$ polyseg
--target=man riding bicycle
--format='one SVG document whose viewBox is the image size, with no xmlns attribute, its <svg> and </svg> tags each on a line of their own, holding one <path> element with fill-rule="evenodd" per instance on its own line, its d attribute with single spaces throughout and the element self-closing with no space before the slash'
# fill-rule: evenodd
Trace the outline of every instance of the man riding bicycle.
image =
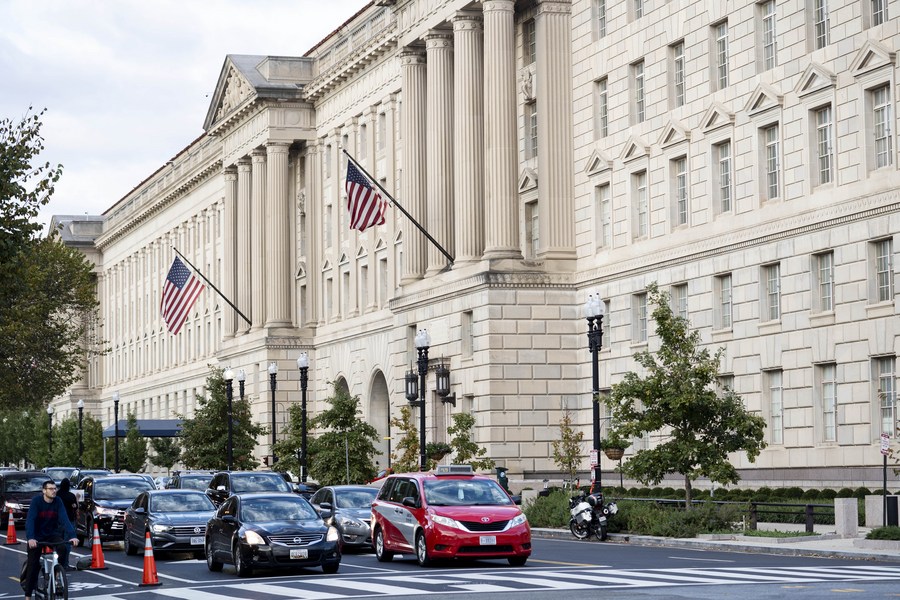
<svg viewBox="0 0 900 600">
<path fill-rule="evenodd" d="M 40 558 L 44 544 L 69 540 L 74 547 L 79 543 L 74 528 L 67 515 L 66 508 L 57 496 L 57 487 L 54 481 L 48 480 L 42 485 L 42 494 L 34 497 L 30 504 L 26 520 L 26 535 L 28 543 L 27 574 L 24 588 L 26 600 L 31 600 L 31 595 L 36 585 L 40 569 Z M 60 563 L 66 565 L 68 558 L 68 547 L 64 545 L 59 547 Z"/>
</svg>

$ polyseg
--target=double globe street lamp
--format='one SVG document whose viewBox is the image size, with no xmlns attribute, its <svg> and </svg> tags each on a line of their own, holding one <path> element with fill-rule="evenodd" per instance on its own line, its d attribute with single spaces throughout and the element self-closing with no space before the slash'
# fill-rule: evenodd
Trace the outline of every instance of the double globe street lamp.
<svg viewBox="0 0 900 600">
<path fill-rule="evenodd" d="M 308 380 L 309 360 L 307 352 L 303 352 L 297 359 L 297 366 L 300 372 L 301 402 L 301 446 L 299 459 L 300 467 L 300 483 L 306 483 L 307 479 L 307 394 Z"/>
<path fill-rule="evenodd" d="M 78 436 L 79 458 L 79 468 L 83 468 L 83 449 L 84 451 L 83 442 L 83 417 L 84 403 L 83 399 L 80 399 L 77 404 L 78 414 Z"/>
<path fill-rule="evenodd" d="M 115 472 L 119 473 L 120 469 L 119 448 L 119 437 L 120 433 L 119 428 L 119 408 L 120 396 L 117 390 L 112 395 L 114 407 L 115 442 L 114 447 Z"/>
<path fill-rule="evenodd" d="M 584 306 L 584 315 L 588 324 L 588 341 L 592 364 L 592 414 L 594 459 L 591 464 L 593 471 L 592 492 L 596 490 L 602 490 L 602 469 L 600 463 L 601 442 L 600 437 L 600 400 L 599 377 L 599 351 L 602 345 L 602 323 L 605 312 L 605 305 L 599 294 L 590 294 Z"/>
<path fill-rule="evenodd" d="M 420 471 L 427 471 L 427 460 L 425 427 L 426 423 L 425 406 L 426 378 L 429 363 L 428 354 L 431 343 L 431 338 L 426 329 L 419 329 L 414 339 L 414 343 L 417 350 L 417 371 L 408 371 L 405 376 L 405 395 L 410 404 L 419 408 L 419 435 Z M 457 405 L 455 393 L 450 395 L 450 370 L 442 363 L 435 368 L 436 376 L 436 392 L 445 404 Z"/>
<path fill-rule="evenodd" d="M 52 424 L 54 410 L 52 406 L 48 406 L 46 410 L 48 415 L 48 444 L 49 454 L 52 456 L 53 444 L 52 436 L 53 428 L 53 422 Z M 53 462 L 51 457 L 50 461 Z"/>
</svg>

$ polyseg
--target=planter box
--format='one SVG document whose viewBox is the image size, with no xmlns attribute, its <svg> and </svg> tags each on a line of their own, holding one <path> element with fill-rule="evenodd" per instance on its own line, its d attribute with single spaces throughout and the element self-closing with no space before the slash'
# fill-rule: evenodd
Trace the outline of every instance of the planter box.
<svg viewBox="0 0 900 600">
<path fill-rule="evenodd" d="M 853 540 L 853 547 L 877 550 L 891 550 L 900 554 L 900 541 L 896 540 L 878 540 L 857 539 Z"/>
</svg>

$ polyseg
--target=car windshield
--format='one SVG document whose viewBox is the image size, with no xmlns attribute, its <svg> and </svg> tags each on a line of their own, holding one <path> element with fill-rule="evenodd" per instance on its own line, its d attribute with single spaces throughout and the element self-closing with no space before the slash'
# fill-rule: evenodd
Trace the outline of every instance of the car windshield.
<svg viewBox="0 0 900 600">
<path fill-rule="evenodd" d="M 184 489 L 205 490 L 212 478 L 212 474 L 209 475 L 181 476 L 180 481 L 180 487 Z"/>
<path fill-rule="evenodd" d="M 243 500 L 240 512 L 240 518 L 242 522 L 260 522 L 290 520 L 317 520 L 318 515 L 308 502 L 299 497 L 287 495 L 280 498 L 253 498 Z"/>
<path fill-rule="evenodd" d="M 166 494 L 154 495 L 151 497 L 150 508 L 152 512 L 187 512 L 214 511 L 215 507 L 209 498 L 205 494 L 187 493 L 182 494 Z"/>
<path fill-rule="evenodd" d="M 240 493 L 266 491 L 291 491 L 291 489 L 282 477 L 276 474 L 250 474 L 250 475 L 232 476 L 232 493 Z"/>
<path fill-rule="evenodd" d="M 48 469 L 45 471 L 47 475 L 57 481 L 59 481 L 64 478 L 70 477 L 75 470 L 74 468 L 59 468 L 55 469 Z"/>
<path fill-rule="evenodd" d="M 510 498 L 495 481 L 484 479 L 460 479 L 456 480 L 438 479 L 425 479 L 424 484 L 424 490 L 425 498 L 428 504 L 434 506 L 509 505 L 513 504 Z"/>
<path fill-rule="evenodd" d="M 335 490 L 335 500 L 336 508 L 366 508 L 371 507 L 373 501 L 376 495 L 378 490 L 374 488 L 367 489 L 349 490 Z"/>
<path fill-rule="evenodd" d="M 49 479 L 45 476 L 37 476 L 35 477 L 25 477 L 7 478 L 5 487 L 7 492 L 41 493 L 43 483 Z"/>
<path fill-rule="evenodd" d="M 118 500 L 133 499 L 141 492 L 152 488 L 149 483 L 142 479 L 125 480 L 102 478 L 94 482 L 94 499 L 99 500 Z"/>
</svg>

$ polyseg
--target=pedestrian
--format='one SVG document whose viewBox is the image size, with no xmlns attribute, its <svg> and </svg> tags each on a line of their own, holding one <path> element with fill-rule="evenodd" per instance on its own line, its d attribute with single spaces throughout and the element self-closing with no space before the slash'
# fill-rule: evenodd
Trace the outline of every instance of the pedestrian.
<svg viewBox="0 0 900 600">
<path fill-rule="evenodd" d="M 63 478 L 59 485 L 57 496 L 62 502 L 65 507 L 67 515 L 74 528 L 78 505 L 76 495 L 70 491 L 71 485 L 69 478 Z M 59 560 L 66 570 L 71 571 L 76 569 L 68 564 L 68 558 L 71 552 L 71 547 L 66 554 L 66 559 L 64 562 L 61 555 Z"/>
<path fill-rule="evenodd" d="M 59 542 L 67 540 L 75 547 L 79 543 L 73 526 L 66 512 L 66 508 L 57 496 L 57 487 L 53 479 L 43 482 L 42 493 L 31 500 L 26 519 L 26 534 L 28 549 L 25 587 L 25 600 L 31 600 L 31 595 L 36 586 L 40 568 L 40 558 L 42 551 L 42 544 Z M 67 564 L 69 551 L 66 545 L 59 547 L 60 560 L 61 564 Z"/>
</svg>

